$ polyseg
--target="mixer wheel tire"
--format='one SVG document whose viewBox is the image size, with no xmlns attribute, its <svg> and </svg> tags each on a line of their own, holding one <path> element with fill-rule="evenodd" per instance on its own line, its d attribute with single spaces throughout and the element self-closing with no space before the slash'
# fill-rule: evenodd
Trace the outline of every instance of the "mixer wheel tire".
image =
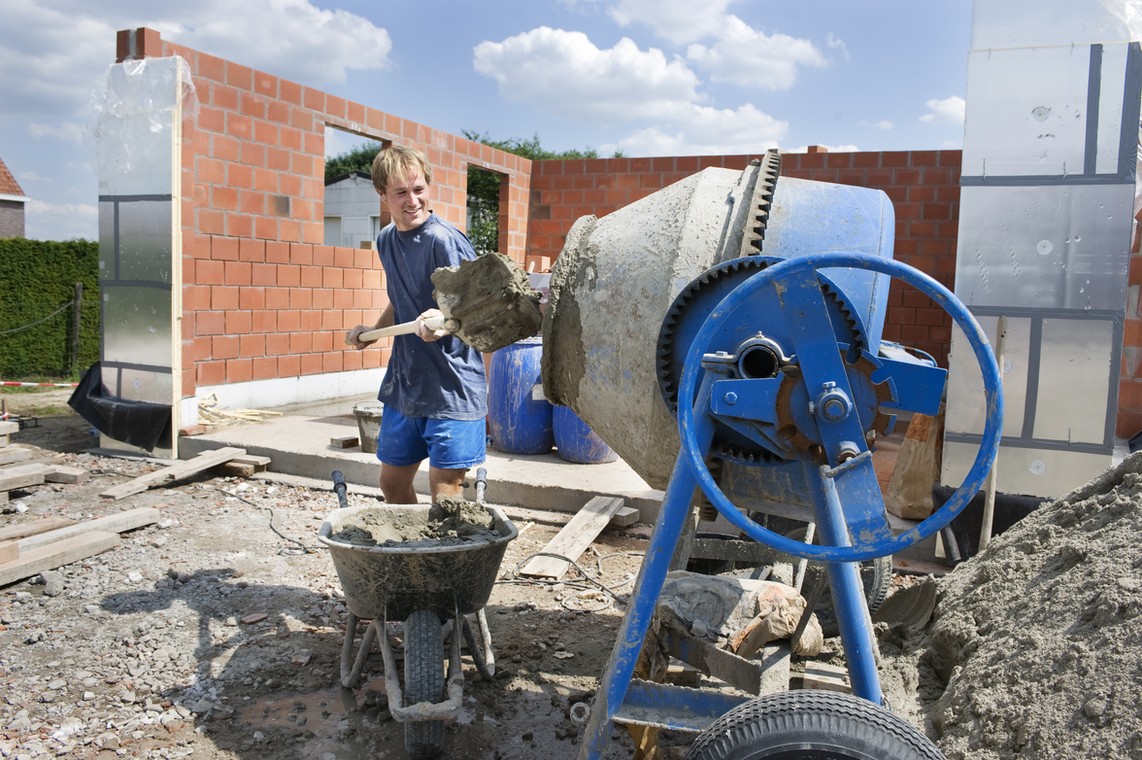
<svg viewBox="0 0 1142 760">
<path fill-rule="evenodd" d="M 686 755 L 686 760 L 877 760 L 883 758 L 898 760 L 944 760 L 944 756 L 926 736 L 902 718 L 861 698 L 838 692 L 811 690 L 796 690 L 770 694 L 742 704 L 721 716 L 697 738 Z"/>
<path fill-rule="evenodd" d="M 420 609 L 412 612 L 404 623 L 405 650 L 404 661 L 404 700 L 407 707 L 422 702 L 438 703 L 442 698 L 444 690 L 443 655 L 443 638 L 441 621 L 433 610 Z M 439 720 L 409 721 L 405 723 L 405 743 L 407 755 L 415 760 L 425 760 L 438 757 L 443 753 L 444 733 L 444 722 Z"/>
<path fill-rule="evenodd" d="M 860 575 L 868 610 L 871 616 L 883 604 L 891 587 L 893 568 L 891 555 L 863 561 L 860 565 Z M 834 609 L 831 595 L 827 590 L 821 595 L 814 609 L 825 637 L 833 637 L 839 635 L 839 628 Z M 821 563 L 809 562 L 806 568 L 806 574 L 802 589 L 810 589 L 826 569 Z M 807 529 L 803 527 L 783 534 L 798 541 L 804 541 Z"/>
</svg>

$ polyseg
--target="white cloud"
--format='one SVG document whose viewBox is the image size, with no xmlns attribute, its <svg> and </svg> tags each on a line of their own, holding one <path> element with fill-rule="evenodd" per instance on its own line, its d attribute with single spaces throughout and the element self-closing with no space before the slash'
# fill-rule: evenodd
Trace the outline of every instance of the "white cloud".
<svg viewBox="0 0 1142 760">
<path fill-rule="evenodd" d="M 316 85 L 345 82 L 348 71 L 383 69 L 389 67 L 392 42 L 387 31 L 358 15 L 342 10 L 324 10 L 305 0 L 251 0 L 241 3 L 232 3 L 225 0 L 207 0 L 203 2 L 177 5 L 178 22 L 159 20 L 154 25 L 168 40 L 289 79 Z"/>
<path fill-rule="evenodd" d="M 35 0 L 5 0 L 4 19 L 0 27 L 0 92 L 5 93 L 5 106 L 0 113 L 0 121 L 28 124 L 27 112 L 76 119 L 86 114 L 91 92 L 113 59 L 115 31 L 145 26 L 158 30 L 166 40 L 314 86 L 344 81 L 349 70 L 384 68 L 390 64 L 391 41 L 387 31 L 352 13 L 319 9 L 306 0 L 249 0 L 240 4 L 214 0 L 171 5 L 148 2 L 101 4 L 55 0 L 50 7 Z"/>
<path fill-rule="evenodd" d="M 958 123 L 963 123 L 965 114 L 965 100 L 958 96 L 952 96 L 944 99 L 929 99 L 925 105 L 930 111 L 918 118 L 923 122 Z"/>
<path fill-rule="evenodd" d="M 846 61 L 850 60 L 850 54 L 845 42 L 831 33 L 828 33 L 826 39 L 826 47 L 837 52 L 841 59 Z"/>
<path fill-rule="evenodd" d="M 642 25 L 648 27 L 657 35 L 675 44 L 684 44 L 708 37 L 719 37 L 727 12 L 727 8 L 734 0 L 708 0 L 696 3 L 691 0 L 618 0 L 608 13 L 619 26 Z"/>
<path fill-rule="evenodd" d="M 775 91 L 791 89 L 795 82 L 798 68 L 802 66 L 822 68 L 828 64 L 827 59 L 810 41 L 781 34 L 767 35 L 750 27 L 734 15 L 723 19 L 721 34 L 713 46 L 694 44 L 687 49 L 687 59 L 709 74 L 712 81 L 723 81 Z"/>
<path fill-rule="evenodd" d="M 477 72 L 495 80 L 503 97 L 509 100 L 526 102 L 546 112 L 565 117 L 614 123 L 675 117 L 681 107 L 700 101 L 697 78 L 682 60 L 669 60 L 659 49 L 640 50 L 634 42 L 625 37 L 606 51 L 596 47 L 584 33 L 540 27 L 498 42 L 484 41 L 474 48 L 473 65 Z"/>
<path fill-rule="evenodd" d="M 63 240 L 75 238 L 92 239 L 91 231 L 97 227 L 98 207 L 94 204 L 49 203 L 32 198 L 26 205 L 25 232 L 27 238 L 42 240 Z"/>
<path fill-rule="evenodd" d="M 638 130 L 619 141 L 617 145 L 603 146 L 599 154 L 606 155 L 618 150 L 629 157 L 659 155 L 700 155 L 758 153 L 777 146 L 788 132 L 788 123 L 774 118 L 749 103 L 734 110 L 712 108 L 701 106 L 691 106 L 679 111 L 676 119 L 668 125 L 653 126 Z"/>
</svg>

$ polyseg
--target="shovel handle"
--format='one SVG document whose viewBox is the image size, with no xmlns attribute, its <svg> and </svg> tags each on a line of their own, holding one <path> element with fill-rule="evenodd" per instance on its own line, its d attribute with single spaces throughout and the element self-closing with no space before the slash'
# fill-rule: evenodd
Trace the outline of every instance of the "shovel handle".
<svg viewBox="0 0 1142 760">
<path fill-rule="evenodd" d="M 418 320 L 414 320 L 387 327 L 362 332 L 357 338 L 362 342 L 371 342 L 384 337 L 415 333 Z M 433 331 L 442 330 L 452 331 L 447 324 L 450 320 L 446 320 L 442 317 L 433 317 L 425 320 L 425 324 L 428 329 Z"/>
</svg>

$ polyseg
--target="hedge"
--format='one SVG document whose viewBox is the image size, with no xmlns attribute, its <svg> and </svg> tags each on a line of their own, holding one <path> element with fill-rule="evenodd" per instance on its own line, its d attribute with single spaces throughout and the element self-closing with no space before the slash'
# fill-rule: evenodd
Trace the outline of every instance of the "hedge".
<svg viewBox="0 0 1142 760">
<path fill-rule="evenodd" d="M 100 358 L 100 302 L 97 242 L 81 240 L 61 241 L 40 241 L 21 238 L 0 238 L 0 380 L 19 381 L 68 378 L 74 380 Z M 83 283 L 78 335 L 78 351 L 74 353 L 74 305 L 77 283 Z"/>
</svg>

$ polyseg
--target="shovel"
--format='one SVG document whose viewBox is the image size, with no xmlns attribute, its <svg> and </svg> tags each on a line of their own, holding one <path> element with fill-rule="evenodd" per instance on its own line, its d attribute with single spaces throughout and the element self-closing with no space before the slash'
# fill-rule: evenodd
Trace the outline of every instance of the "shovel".
<svg viewBox="0 0 1142 760">
<path fill-rule="evenodd" d="M 430 276 L 435 287 L 433 295 L 444 317 L 425 320 L 426 327 L 431 330 L 444 330 L 481 352 L 491 352 L 536 334 L 540 329 L 542 316 L 539 306 L 541 294 L 533 289 L 527 276 L 512 260 L 500 253 L 487 253 L 475 259 L 462 262 L 459 266 L 439 268 Z M 416 320 L 360 333 L 359 340 L 367 342 L 383 337 L 415 333 Z"/>
</svg>

